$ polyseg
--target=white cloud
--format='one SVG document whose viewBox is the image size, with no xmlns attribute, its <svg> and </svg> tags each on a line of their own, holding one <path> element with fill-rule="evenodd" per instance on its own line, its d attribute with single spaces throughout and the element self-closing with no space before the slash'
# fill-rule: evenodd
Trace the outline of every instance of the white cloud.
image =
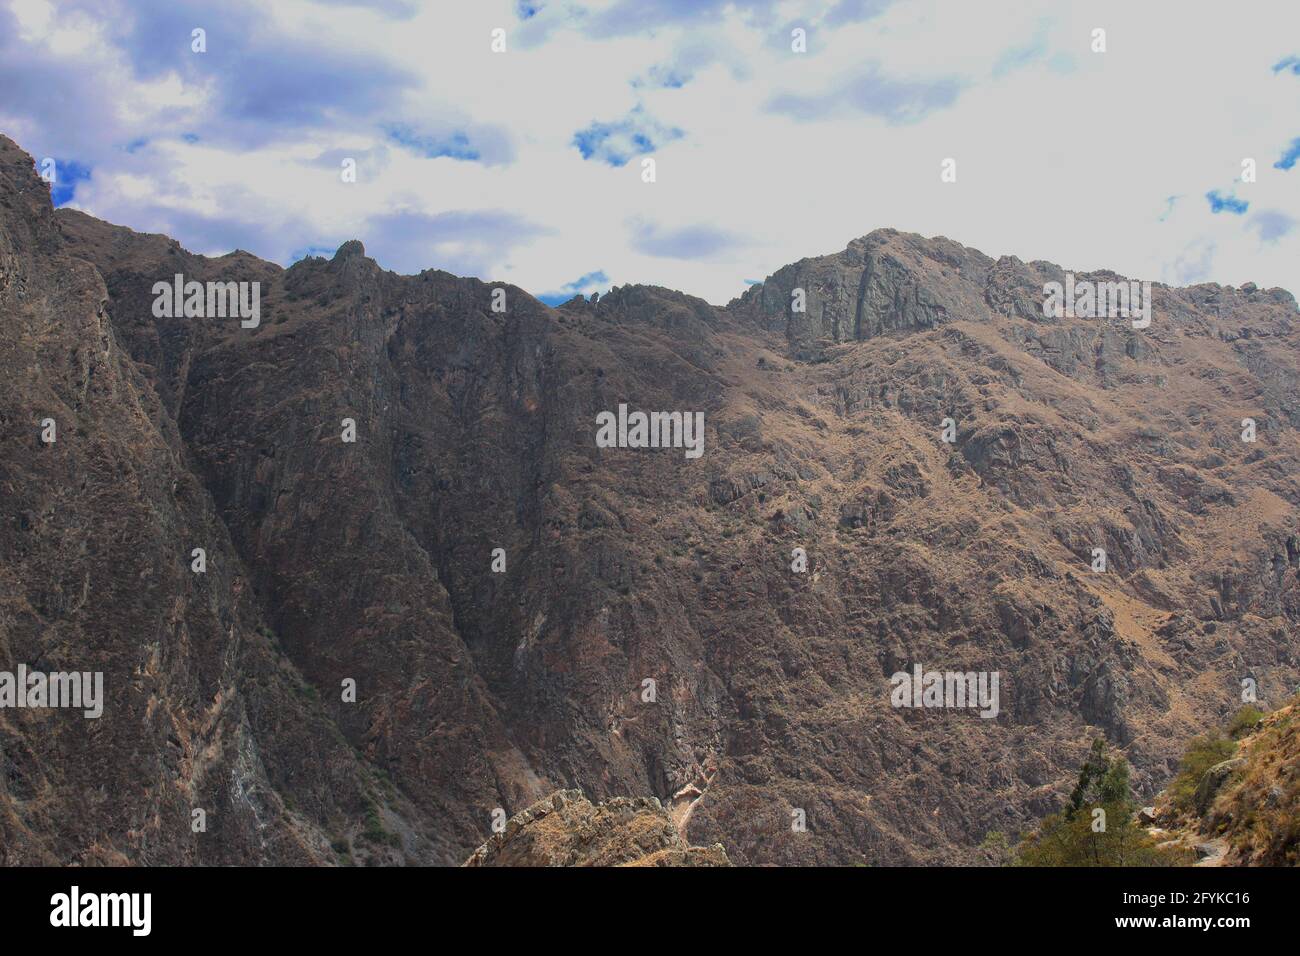
<svg viewBox="0 0 1300 956">
<path fill-rule="evenodd" d="M 281 138 L 240 137 L 247 115 L 227 121 L 222 90 L 239 56 L 133 72 L 107 26 L 80 31 L 81 52 L 62 54 L 51 39 L 70 16 L 23 0 L 19 35 L 0 41 L 0 56 L 65 70 L 91 94 L 109 82 L 121 108 L 70 133 L 57 102 L 41 102 L 39 83 L 0 101 L 0 128 L 40 155 L 64 148 L 95 173 L 76 190 L 76 204 L 111 221 L 152 229 L 172 207 L 179 240 L 201 249 L 247 231 L 244 248 L 274 258 L 357 235 L 384 265 L 442 267 L 474 265 L 489 277 L 543 292 L 599 270 L 614 284 L 653 281 L 722 303 L 788 261 L 841 249 L 849 240 L 881 226 L 948 236 L 992 255 L 1008 254 L 1168 281 L 1254 282 L 1300 290 L 1300 230 L 1281 227 L 1300 218 L 1300 167 L 1282 171 L 1272 165 L 1300 130 L 1300 77 L 1271 68 L 1295 50 L 1300 14 L 1294 6 L 1240 1 L 1229 19 L 1209 0 L 1173 3 L 923 0 L 856 7 L 833 0 L 728 5 L 703 18 L 676 1 L 654 4 L 653 29 L 615 30 L 625 5 L 552 2 L 524 23 L 507 0 L 367 7 L 284 0 L 264 19 L 294 57 L 317 50 L 351 69 L 299 93 L 313 100 Z M 656 137 L 657 183 L 643 183 L 636 158 L 621 167 L 581 155 L 572 143 L 576 131 L 641 116 L 649 130 L 682 130 L 682 138 Z M 464 148 L 492 161 L 427 156 L 385 133 L 396 123 L 445 136 L 465 132 Z M 1213 188 L 1250 202 L 1246 216 L 1212 214 L 1203 196 Z M 358 183 L 340 183 L 336 166 L 343 155 L 358 158 Z M 372 88 L 365 64 L 381 62 L 397 81 Z M 808 54 L 790 52 L 789 29 L 808 29 Z M 1245 156 L 1257 160 L 1258 183 L 1236 183 Z M 490 52 L 492 28 L 506 28 L 508 53 Z M 958 182 L 940 182 L 940 161 L 957 159 Z M 209 43 L 239 45 L 248 38 L 210 29 Z M 1107 53 L 1088 49 L 1094 27 L 1107 30 Z M 293 82 L 296 61 L 287 59 L 276 81 Z M 150 145 L 129 153 L 121 147 L 143 137 Z"/>
</svg>

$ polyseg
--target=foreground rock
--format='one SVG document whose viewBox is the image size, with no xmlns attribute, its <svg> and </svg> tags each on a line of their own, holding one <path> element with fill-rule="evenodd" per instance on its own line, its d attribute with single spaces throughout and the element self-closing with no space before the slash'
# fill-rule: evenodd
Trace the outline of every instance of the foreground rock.
<svg viewBox="0 0 1300 956">
<path fill-rule="evenodd" d="M 463 865 L 469 867 L 506 866 L 731 866 L 724 849 L 719 843 L 709 847 L 689 846 L 681 836 L 668 813 L 656 798 L 613 798 L 601 804 L 591 804 L 578 789 L 559 791 L 510 818 L 504 831 L 485 842 Z"/>
<path fill-rule="evenodd" d="M 1206 771 L 1196 792 L 1196 807 L 1200 813 L 1205 814 L 1209 809 L 1215 797 L 1224 783 L 1235 772 L 1245 764 L 1245 758 L 1234 758 L 1220 762 Z"/>
</svg>

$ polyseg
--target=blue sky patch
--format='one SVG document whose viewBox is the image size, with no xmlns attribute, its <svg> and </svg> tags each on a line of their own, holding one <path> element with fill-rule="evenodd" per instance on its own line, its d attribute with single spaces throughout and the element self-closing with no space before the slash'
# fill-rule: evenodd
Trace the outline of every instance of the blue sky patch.
<svg viewBox="0 0 1300 956">
<path fill-rule="evenodd" d="M 1278 73 L 1288 71 L 1296 75 L 1300 76 L 1300 56 L 1290 55 L 1274 65 L 1271 72 Z"/>
<path fill-rule="evenodd" d="M 427 158 L 447 157 L 459 160 L 475 161 L 481 158 L 478 150 L 471 145 L 468 135 L 461 131 L 453 131 L 444 135 L 418 133 L 411 127 L 405 124 L 392 124 L 384 128 L 388 139 L 397 144 L 417 152 Z"/>
<path fill-rule="evenodd" d="M 1240 200 L 1230 194 L 1224 195 L 1218 190 L 1211 190 L 1206 195 L 1212 213 L 1228 212 L 1237 215 L 1245 214 L 1249 206 L 1248 201 Z"/>
<path fill-rule="evenodd" d="M 1273 164 L 1274 167 L 1285 171 L 1293 168 L 1300 157 L 1300 137 L 1292 140 L 1280 159 Z"/>
<path fill-rule="evenodd" d="M 634 156 L 652 153 L 668 142 L 681 138 L 686 134 L 680 129 L 667 127 L 652 118 L 638 105 L 624 119 L 607 123 L 595 122 L 574 134 L 572 145 L 576 146 L 584 159 L 602 161 L 612 166 L 619 167 L 626 165 Z"/>
<path fill-rule="evenodd" d="M 51 185 L 51 200 L 56 208 L 71 202 L 74 197 L 78 183 L 88 181 L 91 175 L 91 169 L 73 160 L 56 160 L 55 173 L 55 181 Z"/>
<path fill-rule="evenodd" d="M 550 306 L 554 307 L 572 299 L 575 294 L 587 294 L 587 290 L 599 291 L 608 288 L 610 284 L 608 276 L 601 270 L 597 269 L 561 286 L 559 290 L 538 295 L 538 300 Z"/>
</svg>

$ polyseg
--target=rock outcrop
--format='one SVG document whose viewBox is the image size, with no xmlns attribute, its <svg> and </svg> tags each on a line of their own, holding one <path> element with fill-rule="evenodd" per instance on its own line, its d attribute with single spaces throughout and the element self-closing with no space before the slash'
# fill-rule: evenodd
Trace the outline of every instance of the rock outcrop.
<svg viewBox="0 0 1300 956">
<path fill-rule="evenodd" d="M 474 852 L 463 865 L 469 867 L 514 866 L 687 866 L 731 866 L 722 844 L 705 847 L 688 846 L 667 811 L 656 798 L 613 798 L 601 804 L 591 804 L 579 790 L 558 791 L 508 819 L 502 832 L 494 835 Z"/>
</svg>

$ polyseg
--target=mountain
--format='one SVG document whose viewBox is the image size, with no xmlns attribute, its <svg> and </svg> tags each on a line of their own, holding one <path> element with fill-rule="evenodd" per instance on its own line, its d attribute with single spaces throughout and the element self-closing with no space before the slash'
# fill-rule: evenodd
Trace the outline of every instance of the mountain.
<svg viewBox="0 0 1300 956">
<path fill-rule="evenodd" d="M 241 251 L 213 259 L 52 204 L 29 156 L 0 137 L 0 670 L 102 671 L 105 712 L 96 720 L 63 710 L 0 709 L 0 863 L 461 863 L 492 834 L 492 825 L 560 789 L 581 789 L 593 802 L 650 797 L 671 808 L 686 845 L 722 844 L 732 864 L 977 863 L 985 834 L 1017 832 L 1060 805 L 1098 732 L 1125 750 L 1140 794 L 1153 795 L 1173 775 L 1185 739 L 1236 711 L 1246 677 L 1266 701 L 1297 685 L 1300 612 L 1300 341 L 1294 296 L 1280 289 L 1155 286 L 1152 323 L 1043 316 L 1044 284 L 1068 280 L 1055 264 L 991 258 L 953 242 L 879 229 L 833 254 L 788 265 L 723 308 L 668 289 L 632 285 L 550 309 L 519 288 L 430 270 L 408 277 L 381 270 L 357 241 L 283 269 Z M 892 675 L 913 669 L 998 675 L 997 711 L 894 707 Z M 623 411 L 703 413 L 703 450 L 598 446 L 599 427 Z M 260 283 L 258 319 L 167 317 L 155 285 L 183 281 Z"/>
</svg>

